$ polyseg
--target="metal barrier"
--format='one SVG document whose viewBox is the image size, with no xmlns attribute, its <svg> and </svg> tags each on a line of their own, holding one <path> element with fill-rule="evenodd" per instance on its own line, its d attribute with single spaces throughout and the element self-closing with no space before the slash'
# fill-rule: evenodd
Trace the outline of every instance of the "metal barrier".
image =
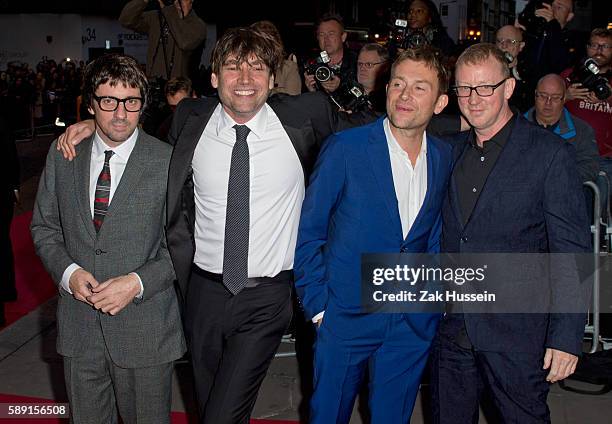
<svg viewBox="0 0 612 424">
<path fill-rule="evenodd" d="M 599 188 L 594 182 L 589 181 L 582 183 L 593 191 L 594 198 L 593 217 L 593 223 L 591 227 L 591 231 L 593 235 L 593 256 L 594 264 L 593 287 L 593 310 L 592 308 L 593 319 L 592 324 L 588 323 L 585 328 L 585 333 L 592 335 L 592 341 L 590 353 L 596 352 L 600 341 L 600 271 L 599 267 L 600 255 L 600 229 L 602 224 L 601 215 L 601 196 Z"/>
</svg>

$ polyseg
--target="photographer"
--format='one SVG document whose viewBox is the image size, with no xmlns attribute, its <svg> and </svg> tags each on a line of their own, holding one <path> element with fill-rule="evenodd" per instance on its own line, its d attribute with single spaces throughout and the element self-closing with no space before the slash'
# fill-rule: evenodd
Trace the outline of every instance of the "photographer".
<svg viewBox="0 0 612 424">
<path fill-rule="evenodd" d="M 363 87 L 365 95 L 368 96 L 371 107 L 375 112 L 383 113 L 385 110 L 385 101 L 386 97 L 385 86 L 389 78 L 389 53 L 387 49 L 376 43 L 370 43 L 364 45 L 361 49 L 358 56 L 357 65 L 358 69 L 357 78 L 358 83 Z"/>
<path fill-rule="evenodd" d="M 420 33 L 425 36 L 427 43 L 441 50 L 445 56 L 449 56 L 453 54 L 456 48 L 455 44 L 446 31 L 443 25 L 439 14 L 435 4 L 430 0 L 409 0 L 407 12 L 408 16 L 407 22 L 410 31 L 408 37 L 414 34 Z"/>
<path fill-rule="evenodd" d="M 150 0 L 131 0 L 124 6 L 118 21 L 125 27 L 138 32 L 148 34 L 148 41 L 146 74 L 150 78 L 158 77 L 166 80 L 179 76 L 188 77 L 188 67 L 191 54 L 206 38 L 206 25 L 193 10 L 193 0 L 177 0 L 173 2 L 166 0 L 158 0 L 160 10 L 154 11 L 145 11 Z"/>
<path fill-rule="evenodd" d="M 566 28 L 567 24 L 573 19 L 573 0 L 531 0 L 519 16 L 517 26 L 525 30 L 526 40 L 524 55 L 529 75 L 525 75 L 527 81 L 531 81 L 530 91 L 533 92 L 535 83 L 543 76 L 550 73 L 559 73 L 576 61 L 575 53 L 577 49 L 577 42 L 575 34 Z"/>
<path fill-rule="evenodd" d="M 525 74 L 528 74 L 521 53 L 525 46 L 521 29 L 511 25 L 505 25 L 497 30 L 495 43 L 498 48 L 504 52 L 511 75 L 515 79 L 516 83 L 509 105 L 516 107 L 523 113 L 533 105 L 533 91 L 529 91 L 530 86 L 528 82 L 525 78 Z M 519 57 L 521 60 L 519 64 Z"/>
<path fill-rule="evenodd" d="M 307 90 L 311 92 L 321 90 L 331 94 L 338 89 L 343 81 L 355 80 L 357 58 L 356 54 L 343 46 L 348 34 L 344 31 L 344 25 L 341 17 L 337 15 L 324 14 L 318 23 L 316 33 L 319 47 L 321 51 L 325 51 L 329 57 L 329 62 L 325 64 L 334 72 L 329 80 L 321 82 L 316 80 L 314 75 L 307 69 L 304 75 L 304 83 Z"/>
<path fill-rule="evenodd" d="M 589 71 L 577 72 L 581 67 L 566 69 L 560 75 L 565 78 L 568 85 L 566 108 L 573 114 L 590 124 L 595 131 L 600 157 L 600 169 L 612 177 L 612 99 L 610 95 L 612 83 L 612 30 L 597 27 L 591 32 L 589 42 L 587 46 L 587 56 L 594 61 L 599 69 L 599 74 L 589 75 Z M 589 88 L 583 86 L 585 81 L 575 81 L 577 75 L 587 75 Z M 594 87 L 597 92 L 599 98 L 593 90 Z"/>
</svg>

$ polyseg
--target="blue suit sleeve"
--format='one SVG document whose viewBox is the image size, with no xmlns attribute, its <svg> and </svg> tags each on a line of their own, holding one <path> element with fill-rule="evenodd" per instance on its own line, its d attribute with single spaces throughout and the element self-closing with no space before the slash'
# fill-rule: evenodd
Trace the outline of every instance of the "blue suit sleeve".
<svg viewBox="0 0 612 424">
<path fill-rule="evenodd" d="M 315 315 L 325 310 L 328 298 L 328 289 L 326 279 L 325 249 L 328 241 L 329 228 L 333 223 L 333 213 L 342 193 L 345 176 L 345 160 L 341 144 L 336 137 L 332 136 L 325 142 L 317 161 L 307 189 L 302 208 L 294 264 L 295 284 L 296 290 L 304 308 L 307 319 L 311 320 Z"/>
</svg>

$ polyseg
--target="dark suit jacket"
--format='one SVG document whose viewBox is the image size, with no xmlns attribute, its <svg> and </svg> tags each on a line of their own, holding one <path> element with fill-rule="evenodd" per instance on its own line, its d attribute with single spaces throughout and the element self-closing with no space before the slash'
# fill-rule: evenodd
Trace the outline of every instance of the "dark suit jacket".
<svg viewBox="0 0 612 424">
<path fill-rule="evenodd" d="M 582 187 L 570 146 L 550 132 L 537 126 L 518 116 L 506 145 L 500 155 L 466 224 L 462 218 L 454 179 L 452 177 L 443 209 L 443 233 L 441 243 L 442 252 L 516 253 L 564 253 L 587 252 L 591 249 L 590 235 Z M 502 315 L 464 314 L 469 339 L 477 350 L 516 352 L 539 352 L 548 347 L 575 354 L 580 354 L 586 316 L 574 314 L 518 314 Z M 450 141 L 456 144 L 455 155 L 459 161 L 467 146 L 467 132 L 463 132 Z M 564 282 L 575 286 L 579 284 L 578 270 L 568 265 L 563 271 Z M 555 292 L 556 286 L 553 282 L 552 301 L 561 294 Z M 444 336 L 444 323 L 440 330 Z"/>
<path fill-rule="evenodd" d="M 169 167 L 167 207 L 168 211 L 168 245 L 181 291 L 184 297 L 188 285 L 195 248 L 194 237 L 195 211 L 191 163 L 196 146 L 215 108 L 220 103 L 215 97 L 201 99 L 185 99 L 179 103 L 169 135 L 169 142 L 175 146 Z M 317 92 L 293 96 L 278 94 L 270 98 L 268 102 L 280 120 L 292 143 L 300 160 L 307 181 L 317 156 L 322 141 L 333 132 L 363 123 L 370 118 L 356 114 L 349 115 L 341 115 L 334 113 L 325 95 Z"/>
</svg>

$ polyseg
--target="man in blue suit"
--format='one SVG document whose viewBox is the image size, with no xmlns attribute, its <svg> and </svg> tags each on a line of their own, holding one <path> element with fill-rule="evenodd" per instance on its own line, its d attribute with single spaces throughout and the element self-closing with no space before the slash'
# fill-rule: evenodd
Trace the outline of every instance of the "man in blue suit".
<svg viewBox="0 0 612 424">
<path fill-rule="evenodd" d="M 581 184 L 571 146 L 556 135 L 533 124 L 511 110 L 508 105 L 515 83 L 510 75 L 503 53 L 491 44 L 482 43 L 468 47 L 457 60 L 455 92 L 461 111 L 473 129 L 457 136 L 456 161 L 443 210 L 443 231 L 441 246 L 442 252 L 479 253 L 578 253 L 590 250 L 589 232 Z M 442 319 L 434 345 L 432 367 L 432 401 L 435 423 L 462 424 L 477 423 L 479 402 L 486 397 L 494 418 L 489 422 L 525 424 L 551 422 L 546 400 L 550 384 L 561 380 L 573 373 L 580 353 L 586 315 L 557 313 L 509 314 L 485 314 L 451 313 Z M 580 282 L 577 267 L 567 262 L 551 269 L 550 293 L 553 304 L 567 300 L 567 289 L 577 289 Z"/>
<path fill-rule="evenodd" d="M 296 287 L 307 316 L 318 325 L 315 353 L 314 392 L 311 403 L 311 423 L 348 423 L 365 369 L 369 366 L 370 384 L 370 404 L 372 423 L 405 423 L 409 421 L 432 339 L 439 319 L 439 315 L 371 314 L 362 312 L 360 302 L 360 261 L 362 253 L 438 252 L 441 227 L 440 209 L 452 168 L 451 146 L 425 133 L 425 128 L 434 113 L 440 113 L 447 104 L 448 75 L 434 49 L 404 51 L 392 66 L 386 101 L 387 117 L 365 126 L 338 133 L 327 140 L 317 161 L 303 205 L 295 259 Z"/>
</svg>

